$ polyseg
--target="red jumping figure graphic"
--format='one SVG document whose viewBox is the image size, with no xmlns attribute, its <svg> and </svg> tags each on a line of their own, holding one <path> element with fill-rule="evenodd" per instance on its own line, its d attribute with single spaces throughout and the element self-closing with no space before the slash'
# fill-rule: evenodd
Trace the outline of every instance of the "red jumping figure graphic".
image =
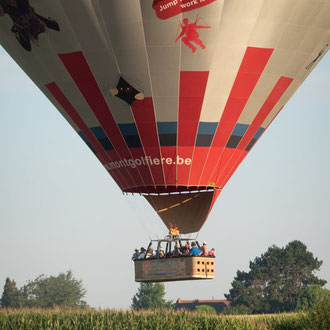
<svg viewBox="0 0 330 330">
<path fill-rule="evenodd" d="M 194 54 L 196 50 L 196 47 L 191 43 L 193 42 L 199 46 L 203 49 L 205 49 L 205 45 L 203 43 L 199 38 L 199 33 L 198 35 L 197 29 L 204 29 L 211 28 L 211 26 L 205 25 L 207 26 L 197 25 L 197 22 L 202 18 L 197 15 L 196 18 L 195 22 L 193 23 L 188 24 L 189 22 L 188 18 L 183 18 L 183 22 L 184 26 L 180 21 L 179 24 L 182 30 L 180 34 L 177 37 L 175 41 L 176 43 L 181 37 L 184 44 L 191 49 Z"/>
</svg>

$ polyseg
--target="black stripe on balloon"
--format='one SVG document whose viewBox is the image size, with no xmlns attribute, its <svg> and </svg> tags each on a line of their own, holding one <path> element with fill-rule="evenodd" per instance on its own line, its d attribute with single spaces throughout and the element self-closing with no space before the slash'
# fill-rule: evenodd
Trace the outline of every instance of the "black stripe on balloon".
<svg viewBox="0 0 330 330">
<path fill-rule="evenodd" d="M 251 149 L 259 138 L 265 129 L 263 127 L 259 127 L 259 128 L 254 136 L 251 140 L 250 142 L 245 149 L 246 151 L 250 151 Z"/>
<path fill-rule="evenodd" d="M 253 138 L 250 142 L 245 149 L 246 151 L 250 151 L 252 147 L 253 147 L 257 140 L 258 139 Z"/>
<path fill-rule="evenodd" d="M 176 146 L 177 140 L 177 135 L 175 134 L 159 134 L 160 146 Z"/>
<path fill-rule="evenodd" d="M 212 134 L 198 134 L 197 137 L 196 142 L 196 146 L 203 147 L 209 147 L 211 145 L 213 138 L 214 135 Z"/>
<path fill-rule="evenodd" d="M 243 136 L 231 135 L 227 143 L 226 148 L 236 148 L 241 140 Z"/>
<path fill-rule="evenodd" d="M 143 147 L 142 146 L 140 138 L 135 123 L 123 123 L 118 125 L 122 135 L 125 140 L 126 143 L 129 148 L 135 148 L 133 147 L 139 148 Z"/>
<path fill-rule="evenodd" d="M 97 126 L 99 127 L 94 127 L 90 128 L 90 129 L 101 145 L 102 145 L 103 149 L 107 151 L 110 150 L 114 149 L 114 148 L 110 141 L 103 130 L 101 126 Z"/>
<path fill-rule="evenodd" d="M 131 148 L 135 148 L 133 147 L 140 148 L 142 147 L 140 139 L 138 135 L 125 135 L 123 136 L 125 140 L 128 147 Z"/>
<path fill-rule="evenodd" d="M 157 124 L 157 128 L 159 136 L 160 146 L 176 146 L 177 142 L 177 122 L 158 122 Z"/>
<path fill-rule="evenodd" d="M 96 150 L 91 144 L 84 134 L 80 131 L 79 130 L 78 134 L 90 149 L 96 156 L 97 152 Z"/>
</svg>

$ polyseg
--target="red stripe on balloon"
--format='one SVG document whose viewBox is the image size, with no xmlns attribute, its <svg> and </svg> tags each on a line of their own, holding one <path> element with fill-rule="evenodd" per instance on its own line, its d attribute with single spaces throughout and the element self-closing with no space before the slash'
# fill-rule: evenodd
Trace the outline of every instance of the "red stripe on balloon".
<svg viewBox="0 0 330 330">
<path fill-rule="evenodd" d="M 242 138 L 236 149 L 234 153 L 235 153 L 240 149 L 246 149 L 248 145 L 251 141 L 267 117 L 271 112 L 280 99 L 291 84 L 293 80 L 292 78 L 284 77 L 280 77 L 254 119 L 250 125 L 248 129 Z M 239 164 L 236 164 L 237 160 L 239 163 L 244 159 L 238 159 L 238 161 L 236 157 L 231 157 L 230 159 L 226 160 L 221 159 L 221 171 L 217 176 L 217 173 L 213 173 L 213 178 L 211 179 L 215 181 L 222 186 L 224 179 L 225 181 L 229 173 L 231 173 L 233 166 L 236 170 Z"/>
<path fill-rule="evenodd" d="M 194 150 L 193 160 L 190 171 L 189 182 L 189 186 L 198 186 L 199 179 L 201 174 L 210 149 L 209 147 L 195 147 Z"/>
<path fill-rule="evenodd" d="M 267 98 L 265 102 L 254 119 L 237 147 L 239 149 L 245 149 L 248 145 L 259 129 L 264 121 L 273 109 L 274 107 L 287 89 L 289 87 L 293 80 L 292 78 L 284 77 L 280 77 L 280 78 Z"/>
<path fill-rule="evenodd" d="M 161 151 L 163 159 L 163 166 L 164 174 L 166 185 L 176 185 L 176 164 L 173 164 L 173 162 L 176 158 L 176 155 L 177 151 L 175 146 L 161 146 Z"/>
<path fill-rule="evenodd" d="M 242 162 L 248 153 L 248 151 L 240 149 L 236 149 L 237 151 L 232 157 L 232 166 L 227 168 L 218 179 L 217 185 L 218 183 L 223 188 L 230 178 L 234 173 L 238 167 Z"/>
<path fill-rule="evenodd" d="M 232 88 L 218 126 L 213 139 L 211 148 L 198 185 L 204 186 L 209 184 L 212 173 L 218 160 L 221 159 L 222 153 L 235 126 L 239 117 L 242 112 L 266 65 L 274 49 L 248 47 L 245 53 Z"/>
<path fill-rule="evenodd" d="M 117 125 L 106 102 L 94 76 L 82 52 L 78 51 L 79 52 L 67 53 L 58 55 L 72 78 L 103 128 L 110 141 L 122 160 L 127 160 L 132 158 L 132 157 Z M 137 168 L 126 167 L 130 175 L 126 178 L 130 185 L 135 186 L 145 185 L 144 184 Z"/>
<path fill-rule="evenodd" d="M 223 171 L 224 166 L 228 163 L 235 153 L 235 149 L 231 148 L 223 148 L 222 151 L 221 157 L 215 164 L 213 172 L 211 178 L 210 177 L 209 181 L 212 182 L 215 186 L 223 188 L 220 186 L 218 184 L 218 179 L 221 174 Z"/>
<path fill-rule="evenodd" d="M 153 101 L 151 97 L 147 97 L 142 100 L 134 101 L 131 105 L 132 111 L 144 150 L 146 157 L 145 161 L 146 161 L 150 168 L 155 185 L 165 185 L 164 181 L 162 163 L 157 129 L 154 111 Z"/>
<path fill-rule="evenodd" d="M 134 160 L 135 164 L 134 166 L 137 166 L 140 174 L 141 174 L 145 186 L 154 186 L 154 184 L 149 167 L 145 161 L 145 153 L 143 149 L 143 148 L 130 147 L 129 149 L 132 156 Z M 142 192 L 144 188 L 145 187 L 142 187 Z M 128 190 L 125 191 L 129 192 Z"/>
<path fill-rule="evenodd" d="M 46 84 L 45 86 L 57 101 L 61 105 L 63 109 L 67 114 L 79 128 L 83 134 L 84 134 L 95 150 L 99 153 L 98 158 L 103 165 L 105 165 L 110 162 L 114 161 L 114 159 L 108 157 L 102 146 L 90 130 L 78 113 L 70 102 L 56 83 L 52 82 L 53 83 Z M 118 170 L 114 169 L 109 172 L 115 181 L 121 189 L 125 189 L 129 187 L 125 180 Z M 127 175 L 127 173 L 124 174 Z"/>
<path fill-rule="evenodd" d="M 177 168 L 177 185 L 187 185 L 188 183 L 190 168 L 190 162 L 186 163 L 185 160 L 192 158 L 197 133 L 201 110 L 202 108 L 209 72 L 205 71 L 182 71 L 180 74 L 179 103 L 178 130 L 178 154 L 176 162 Z"/>
</svg>

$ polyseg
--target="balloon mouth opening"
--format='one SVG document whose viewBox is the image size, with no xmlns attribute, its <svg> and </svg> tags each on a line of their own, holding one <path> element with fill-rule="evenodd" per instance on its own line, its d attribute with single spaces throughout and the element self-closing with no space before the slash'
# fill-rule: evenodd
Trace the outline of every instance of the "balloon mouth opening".
<svg viewBox="0 0 330 330">
<path fill-rule="evenodd" d="M 123 190 L 123 193 L 128 194 L 128 193 L 133 194 L 139 194 L 145 196 L 154 196 L 171 195 L 186 194 L 197 193 L 210 192 L 220 190 L 222 190 L 222 187 L 214 187 L 216 186 L 208 187 L 200 187 L 202 188 L 192 187 L 180 186 L 176 187 L 174 186 L 170 186 L 164 187 L 166 186 L 147 187 L 143 186 L 145 187 L 135 187 Z"/>
</svg>

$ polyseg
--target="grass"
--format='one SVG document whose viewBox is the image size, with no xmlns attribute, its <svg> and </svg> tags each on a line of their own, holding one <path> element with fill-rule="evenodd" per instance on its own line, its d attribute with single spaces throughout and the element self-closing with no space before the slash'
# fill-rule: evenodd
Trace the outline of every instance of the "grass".
<svg viewBox="0 0 330 330">
<path fill-rule="evenodd" d="M 201 313 L 182 311 L 178 312 L 165 310 L 145 311 L 127 311 L 82 309 L 53 309 L 49 310 L 33 309 L 26 309 L 8 310 L 4 309 L 0 311 L 0 329 L 11 329 L 15 330 L 24 329 L 111 329 L 200 329 L 228 329 L 232 330 L 239 329 L 310 329 L 308 317 L 306 313 L 298 313 L 267 315 L 249 315 L 229 316 L 209 315 Z"/>
</svg>

